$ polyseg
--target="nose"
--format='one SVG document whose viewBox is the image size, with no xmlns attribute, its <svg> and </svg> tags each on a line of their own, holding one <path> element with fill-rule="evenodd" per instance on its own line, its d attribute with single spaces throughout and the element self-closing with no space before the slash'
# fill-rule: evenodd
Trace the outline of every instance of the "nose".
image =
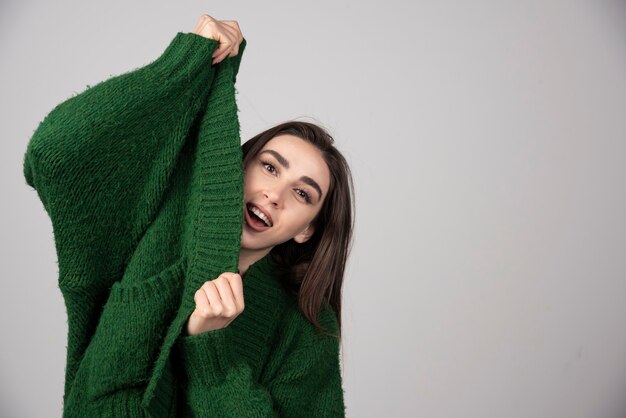
<svg viewBox="0 0 626 418">
<path fill-rule="evenodd" d="M 281 208 L 282 207 L 284 191 L 285 188 L 280 185 L 276 184 L 266 188 L 263 193 L 264 195 L 269 201 L 271 205 L 277 208 Z"/>
</svg>

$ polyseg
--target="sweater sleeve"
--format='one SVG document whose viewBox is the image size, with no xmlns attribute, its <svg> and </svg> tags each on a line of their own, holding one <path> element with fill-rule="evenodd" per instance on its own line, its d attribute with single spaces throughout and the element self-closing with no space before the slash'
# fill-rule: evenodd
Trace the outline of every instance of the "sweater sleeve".
<svg viewBox="0 0 626 418">
<path fill-rule="evenodd" d="M 119 270 L 156 214 L 186 137 L 206 104 L 216 67 L 211 64 L 211 56 L 219 43 L 192 33 L 179 32 L 159 58 L 145 66 L 101 82 L 56 106 L 40 123 L 28 144 L 24 157 L 23 171 L 26 182 L 36 190 L 52 222 L 61 273 L 80 273 L 83 265 L 94 265 L 93 260 L 111 259 L 114 267 L 105 266 L 111 273 Z M 239 66 L 240 53 L 229 65 Z M 82 247 L 78 258 L 76 247 L 77 241 Z"/>
<path fill-rule="evenodd" d="M 178 342 L 179 358 L 182 364 L 183 416 L 260 417 L 309 417 L 334 417 L 345 416 L 345 410 L 339 356 L 339 342 L 337 337 L 321 334 L 295 309 L 287 318 L 281 329 L 280 341 L 275 344 L 269 360 L 259 381 L 254 380 L 249 366 L 232 355 L 231 332 L 229 327 L 193 336 L 181 337 Z M 337 334 L 338 328 L 334 313 L 329 309 L 321 312 L 320 322 L 329 332 Z"/>
<path fill-rule="evenodd" d="M 147 416 L 141 402 L 166 330 L 180 302 L 183 281 L 185 256 L 172 262 L 171 266 L 157 273 L 143 273 L 141 283 L 122 283 L 120 279 L 127 262 L 137 248 L 141 238 L 160 213 L 169 184 L 181 178 L 176 163 L 191 155 L 190 149 L 199 141 L 197 131 L 212 123 L 206 112 L 219 78 L 224 85 L 231 75 L 234 83 L 245 42 L 240 47 L 239 54 L 211 66 L 211 57 L 218 42 L 190 33 L 178 33 L 160 57 L 148 65 L 102 82 L 58 105 L 42 121 L 28 144 L 23 167 L 26 182 L 36 190 L 52 222 L 60 272 L 59 284 L 65 299 L 68 316 L 68 348 L 64 402 L 64 417 Z M 220 135 L 207 135 L 204 139 L 219 150 Z M 209 114 L 233 114 L 233 109 Z"/>
</svg>

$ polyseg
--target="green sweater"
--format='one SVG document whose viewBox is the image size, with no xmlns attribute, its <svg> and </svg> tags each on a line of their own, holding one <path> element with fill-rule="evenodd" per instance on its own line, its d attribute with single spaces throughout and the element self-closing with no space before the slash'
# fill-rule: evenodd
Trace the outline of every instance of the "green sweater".
<svg viewBox="0 0 626 418">
<path fill-rule="evenodd" d="M 243 171 L 234 83 L 246 41 L 241 46 L 239 55 L 212 66 L 210 57 L 219 43 L 195 34 L 179 32 L 159 58 L 145 66 L 102 82 L 56 106 L 41 122 L 29 142 L 24 159 L 24 178 L 37 192 L 52 223 L 59 268 L 59 284 L 69 317 L 63 417 L 184 417 L 345 416 L 338 338 L 317 332 L 299 311 L 296 297 L 287 291 L 270 255 L 254 263 L 243 278 L 245 309 L 227 328 L 185 337 L 184 324 L 195 308 L 194 293 L 206 282 L 227 271 L 237 271 L 243 212 Z M 338 333 L 336 316 L 327 303 L 319 316 L 320 324 L 333 333 Z"/>
</svg>

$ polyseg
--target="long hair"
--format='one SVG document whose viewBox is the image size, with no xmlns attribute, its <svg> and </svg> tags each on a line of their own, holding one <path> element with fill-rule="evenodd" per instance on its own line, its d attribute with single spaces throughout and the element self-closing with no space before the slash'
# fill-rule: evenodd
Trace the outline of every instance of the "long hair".
<svg viewBox="0 0 626 418">
<path fill-rule="evenodd" d="M 268 141 L 277 136 L 287 134 L 300 138 L 316 146 L 321 152 L 330 172 L 330 182 L 328 194 L 318 214 L 312 222 L 315 228 L 313 236 L 306 242 L 299 244 L 292 239 L 284 243 L 274 246 L 270 254 L 284 274 L 280 277 L 292 291 L 298 295 L 298 303 L 300 311 L 319 331 L 327 331 L 318 323 L 318 316 L 323 304 L 329 304 L 336 314 L 340 339 L 341 337 L 341 311 L 343 278 L 347 259 L 350 251 L 354 221 L 354 192 L 351 172 L 346 160 L 334 146 L 334 139 L 326 130 L 312 123 L 300 121 L 288 121 L 258 134 L 242 145 L 244 168 L 257 155 Z"/>
</svg>

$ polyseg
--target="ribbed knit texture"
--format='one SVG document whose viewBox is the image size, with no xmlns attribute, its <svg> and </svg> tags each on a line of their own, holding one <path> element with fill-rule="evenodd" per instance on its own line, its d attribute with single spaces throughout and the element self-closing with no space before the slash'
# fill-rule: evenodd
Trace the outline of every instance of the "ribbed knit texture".
<svg viewBox="0 0 626 418">
<path fill-rule="evenodd" d="M 181 336 L 184 324 L 195 308 L 194 293 L 203 283 L 227 271 L 237 271 L 243 212 L 243 172 L 234 84 L 246 42 L 241 45 L 238 55 L 211 66 L 211 56 L 218 43 L 198 35 L 179 32 L 161 56 L 150 64 L 98 84 L 56 106 L 40 124 L 29 142 L 24 159 L 25 182 L 35 188 L 52 222 L 59 267 L 59 286 L 65 301 L 68 318 L 68 336 L 63 417 L 147 417 L 344 416 L 344 405 L 337 338 L 318 333 L 298 310 L 296 299 L 283 288 L 270 255 L 253 264 L 243 278 L 245 309 L 228 327 L 194 336 Z M 337 334 L 337 320 L 327 304 L 319 316 L 320 324 Z"/>
</svg>

